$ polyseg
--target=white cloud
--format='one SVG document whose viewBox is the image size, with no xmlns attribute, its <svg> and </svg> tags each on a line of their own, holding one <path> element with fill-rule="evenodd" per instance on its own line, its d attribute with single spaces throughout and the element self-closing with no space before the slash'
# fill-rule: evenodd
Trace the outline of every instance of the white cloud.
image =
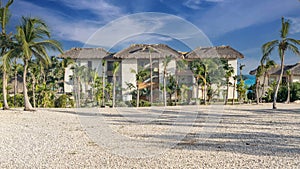
<svg viewBox="0 0 300 169">
<path fill-rule="evenodd" d="M 133 37 L 142 37 L 142 35 L 153 34 L 157 34 L 156 39 L 152 37 L 149 39 L 149 36 L 145 36 L 148 38 L 143 40 L 154 43 L 158 43 L 162 41 L 167 41 L 171 39 L 175 39 L 180 41 L 192 49 L 198 46 L 211 46 L 211 44 L 207 37 L 196 27 L 190 23 L 180 18 L 173 15 L 164 14 L 158 13 L 140 13 L 126 16 L 118 19 L 106 25 L 102 28 L 97 31 L 87 42 L 87 44 L 95 46 L 101 46 L 109 48 L 117 44 L 119 44 Z M 134 39 L 137 40 L 142 40 L 140 39 Z"/>
<path fill-rule="evenodd" d="M 273 21 L 289 14 L 290 12 L 299 10 L 300 6 L 300 3 L 296 1 L 292 1 L 272 0 L 235 0 L 225 1 L 221 3 L 216 4 L 213 8 L 206 12 L 205 13 L 199 12 L 199 15 L 196 14 L 192 19 L 198 26 L 211 36 L 216 36 L 224 34 L 233 31 L 248 27 L 254 25 Z"/>
<path fill-rule="evenodd" d="M 188 0 L 182 4 L 187 7 L 195 10 L 200 9 L 201 9 L 201 4 L 204 2 L 212 2 L 216 3 L 218 2 L 222 2 L 225 0 Z"/>
<path fill-rule="evenodd" d="M 290 28 L 291 30 L 290 29 L 291 33 L 290 31 L 291 34 L 298 33 L 300 32 L 300 18 L 288 17 L 287 20 L 288 18 L 291 22 L 291 26 Z"/>
<path fill-rule="evenodd" d="M 81 42 L 83 43 L 87 41 L 90 36 L 100 28 L 103 24 L 103 22 L 99 22 L 91 20 L 80 20 L 67 16 L 63 13 L 50 9 L 38 6 L 34 4 L 20 0 L 18 1 L 17 1 L 13 4 L 12 11 L 14 19 L 18 18 L 18 19 L 22 16 L 28 16 L 28 11 L 19 10 L 20 5 L 21 7 L 25 9 L 33 9 L 35 10 L 31 10 L 31 12 L 29 16 L 37 16 L 45 20 L 46 22 L 49 26 L 54 37 L 60 40 L 68 40 Z"/>
<path fill-rule="evenodd" d="M 105 20 L 107 21 L 113 18 L 115 18 L 121 16 L 122 14 L 121 8 L 116 6 L 109 3 L 104 0 L 56 0 L 54 1 L 59 1 L 65 5 L 76 10 L 85 10 L 93 13 L 100 18 Z"/>
</svg>

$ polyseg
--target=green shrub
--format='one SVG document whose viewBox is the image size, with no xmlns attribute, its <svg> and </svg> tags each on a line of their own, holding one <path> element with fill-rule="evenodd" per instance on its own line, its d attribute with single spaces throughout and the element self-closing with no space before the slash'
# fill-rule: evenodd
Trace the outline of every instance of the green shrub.
<svg viewBox="0 0 300 169">
<path fill-rule="evenodd" d="M 70 98 L 71 97 L 65 94 L 64 94 L 60 96 L 55 100 L 55 107 L 61 108 L 74 107 L 74 101 Z"/>
<path fill-rule="evenodd" d="M 24 98 L 23 94 L 17 94 L 14 96 L 8 96 L 8 103 L 10 107 L 23 107 L 24 103 Z"/>
</svg>

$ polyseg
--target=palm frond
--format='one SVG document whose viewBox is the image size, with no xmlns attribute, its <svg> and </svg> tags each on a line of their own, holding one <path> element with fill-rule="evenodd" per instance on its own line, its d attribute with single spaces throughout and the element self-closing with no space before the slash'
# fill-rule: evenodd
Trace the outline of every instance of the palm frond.
<svg viewBox="0 0 300 169">
<path fill-rule="evenodd" d="M 290 38 L 285 39 L 290 43 L 292 43 L 296 45 L 300 45 L 300 40 L 298 40 L 294 39 Z"/>
<path fill-rule="evenodd" d="M 299 56 L 300 56 L 300 52 L 298 48 L 294 45 L 292 44 L 288 44 L 287 48 L 293 52 L 295 54 Z"/>
<path fill-rule="evenodd" d="M 282 18 L 282 23 L 281 34 L 281 38 L 284 39 L 286 38 L 289 32 L 290 26 L 290 24 L 289 20 L 285 20 L 283 16 Z"/>
</svg>

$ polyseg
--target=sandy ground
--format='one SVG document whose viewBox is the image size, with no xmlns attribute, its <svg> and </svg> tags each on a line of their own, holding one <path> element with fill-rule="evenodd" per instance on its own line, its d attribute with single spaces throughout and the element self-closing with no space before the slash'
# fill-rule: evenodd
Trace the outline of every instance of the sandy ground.
<svg viewBox="0 0 300 169">
<path fill-rule="evenodd" d="M 300 104 L 278 104 L 278 110 L 273 111 L 270 104 L 263 105 L 249 105 L 227 106 L 221 111 L 212 106 L 168 108 L 163 111 L 150 111 L 146 109 L 133 110 L 117 109 L 82 110 L 74 109 L 39 109 L 34 112 L 25 112 L 19 109 L 6 111 L 0 110 L 0 168 L 300 168 Z"/>
</svg>

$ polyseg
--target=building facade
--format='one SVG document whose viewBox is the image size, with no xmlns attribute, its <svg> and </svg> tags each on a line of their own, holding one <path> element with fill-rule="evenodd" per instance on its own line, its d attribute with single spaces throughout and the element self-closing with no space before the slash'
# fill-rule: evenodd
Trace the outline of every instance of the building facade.
<svg viewBox="0 0 300 169">
<path fill-rule="evenodd" d="M 99 77 L 105 77 L 108 83 L 112 83 L 113 71 L 113 62 L 120 62 L 120 68 L 116 76 L 118 90 L 117 94 L 118 100 L 127 101 L 132 99 L 131 93 L 134 89 L 128 87 L 128 84 L 137 84 L 137 79 L 136 74 L 144 70 L 151 70 L 151 76 L 138 83 L 139 89 L 148 88 L 151 93 L 146 94 L 144 99 L 148 100 L 152 99 L 152 102 L 161 102 L 163 99 L 163 91 L 164 77 L 169 77 L 173 76 L 178 79 L 178 83 L 185 84 L 189 89 L 187 93 L 188 98 L 202 98 L 203 94 L 203 87 L 195 85 L 196 83 L 195 74 L 187 66 L 184 68 L 180 68 L 179 63 L 180 60 L 184 60 L 188 64 L 192 63 L 195 60 L 211 59 L 224 60 L 233 67 L 234 72 L 230 78 L 230 81 L 233 85 L 233 76 L 237 75 L 237 60 L 245 57 L 242 54 L 229 46 L 210 47 L 204 48 L 199 47 L 189 52 L 179 52 L 164 44 L 134 44 L 116 53 L 111 53 L 101 48 L 73 48 L 67 51 L 60 56 L 62 58 L 66 58 L 68 57 L 74 59 L 77 65 L 86 67 L 97 72 Z M 74 92 L 74 83 L 72 79 L 73 72 L 71 64 L 65 71 L 65 82 L 64 86 L 66 92 Z M 223 84 L 220 88 L 220 93 L 214 97 L 224 99 L 225 86 Z M 229 99 L 233 97 L 234 87 L 230 85 L 229 94 Z M 82 91 L 90 91 L 92 87 L 88 86 L 83 87 Z M 217 71 L 213 68 L 209 68 L 212 74 Z M 216 65 L 221 65 L 218 62 Z M 224 79 L 224 76 L 220 77 Z M 214 87 L 216 90 L 217 86 Z"/>
</svg>

